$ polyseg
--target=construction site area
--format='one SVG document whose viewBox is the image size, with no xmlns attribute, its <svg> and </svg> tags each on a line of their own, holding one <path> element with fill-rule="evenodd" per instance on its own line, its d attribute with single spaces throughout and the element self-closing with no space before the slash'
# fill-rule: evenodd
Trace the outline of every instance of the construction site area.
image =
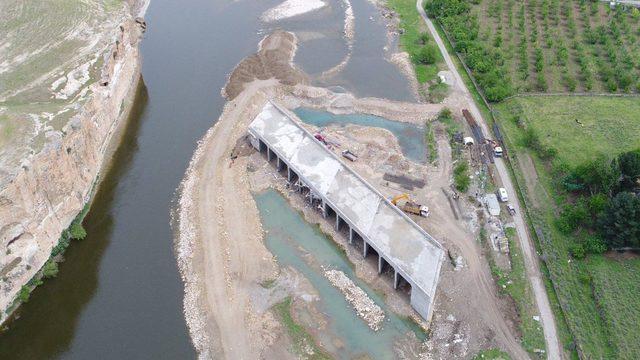
<svg viewBox="0 0 640 360">
<path fill-rule="evenodd" d="M 483 349 L 498 348 L 519 359 L 530 357 L 522 344 L 520 323 L 525 315 L 541 331 L 541 327 L 506 294 L 512 283 L 497 283 L 496 271 L 513 272 L 510 242 L 514 240 L 513 219 L 516 209 L 492 171 L 496 159 L 507 155 L 498 139 L 492 141 L 455 96 L 440 104 L 405 103 L 373 98 L 362 99 L 301 83 L 285 84 L 275 78 L 263 79 L 249 77 L 252 64 L 242 62 L 238 67 L 244 76 L 230 76 L 234 92 L 221 117 L 201 141 L 182 183 L 179 214 L 178 260 L 185 284 L 185 314 L 196 349 L 202 354 L 224 354 L 228 357 L 291 357 L 290 350 L 302 357 L 324 354 L 330 357 L 411 358 L 469 358 Z M 274 60 L 283 68 L 295 49 L 295 37 L 276 32 L 262 42 L 268 45 L 251 58 L 254 63 Z M 292 322 L 304 330 L 304 337 L 290 328 Z M 465 189 L 458 188 L 459 177 L 467 178 Z M 411 141 L 423 156 L 412 154 Z M 440 120 L 443 112 L 451 117 L 448 121 Z"/>
</svg>

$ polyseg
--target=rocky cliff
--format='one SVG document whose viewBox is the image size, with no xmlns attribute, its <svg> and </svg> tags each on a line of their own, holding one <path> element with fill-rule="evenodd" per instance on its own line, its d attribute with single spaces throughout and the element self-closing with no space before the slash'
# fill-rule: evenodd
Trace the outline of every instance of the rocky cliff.
<svg viewBox="0 0 640 360">
<path fill-rule="evenodd" d="M 73 116 L 58 130 L 47 133 L 46 141 L 39 151 L 23 158 L 19 167 L 0 182 L 0 322 L 4 322 L 20 290 L 42 267 L 49 258 L 61 235 L 90 199 L 91 191 L 108 159 L 111 145 L 118 140 L 116 135 L 126 119 L 140 76 L 140 58 L 138 46 L 145 23 L 135 17 L 146 5 L 129 2 L 125 19 L 115 26 L 111 39 L 100 62 L 100 72 L 95 81 L 87 83 L 86 95 Z"/>
</svg>

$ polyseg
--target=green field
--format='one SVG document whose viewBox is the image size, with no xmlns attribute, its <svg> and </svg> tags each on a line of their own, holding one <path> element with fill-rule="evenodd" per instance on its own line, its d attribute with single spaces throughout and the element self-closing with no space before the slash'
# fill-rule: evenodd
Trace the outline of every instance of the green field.
<svg viewBox="0 0 640 360">
<path fill-rule="evenodd" d="M 614 155 L 640 146 L 640 130 L 638 116 L 640 112 L 640 102 L 637 98 L 601 97 L 525 97 L 512 99 L 495 105 L 498 120 L 503 130 L 518 186 L 522 192 L 533 225 L 542 236 L 538 241 L 567 323 L 573 336 L 578 353 L 584 358 L 603 359 L 640 359 L 640 344 L 637 340 L 640 334 L 639 317 L 640 302 L 638 284 L 640 269 L 640 260 L 614 260 L 601 255 L 590 255 L 584 260 L 573 259 L 569 254 L 569 247 L 576 240 L 562 233 L 553 226 L 559 208 L 568 196 L 561 189 L 558 178 L 552 175 L 554 166 L 563 163 L 574 166 L 594 157 L 599 153 Z M 522 123 L 537 130 L 543 143 L 558 150 L 558 154 L 552 164 L 541 160 L 523 144 Z M 572 345 L 565 342 L 565 350 L 571 351 Z"/>
<path fill-rule="evenodd" d="M 616 344 L 621 354 L 628 354 L 637 359 L 640 354 L 640 346 L 638 340 L 640 333 L 640 302 L 638 298 L 640 294 L 640 259 L 615 261 L 599 256 L 589 260 L 589 266 L 595 295 L 602 312 L 605 322 L 610 330 L 611 341 Z"/>
<path fill-rule="evenodd" d="M 503 120 L 500 124 L 511 132 L 515 139 L 519 139 L 515 117 L 518 116 L 535 129 L 544 143 L 558 150 L 558 157 L 571 165 L 578 165 L 592 158 L 599 153 L 606 154 L 615 154 L 640 147 L 640 98 L 634 97 L 621 98 L 607 97 L 583 97 L 553 96 L 551 97 L 523 97 L 495 105 L 495 109 Z"/>
</svg>

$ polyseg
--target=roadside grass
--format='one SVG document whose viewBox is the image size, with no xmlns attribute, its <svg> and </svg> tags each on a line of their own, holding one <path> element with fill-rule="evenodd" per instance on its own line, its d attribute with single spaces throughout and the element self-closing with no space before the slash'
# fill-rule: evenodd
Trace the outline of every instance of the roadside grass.
<svg viewBox="0 0 640 360">
<path fill-rule="evenodd" d="M 483 350 L 477 353 L 473 358 L 473 360 L 511 360 L 511 357 L 506 353 L 498 349 L 492 348 L 494 349 L 491 349 Z"/>
<path fill-rule="evenodd" d="M 400 35 L 399 39 L 400 47 L 409 54 L 413 64 L 418 82 L 422 84 L 436 79 L 439 68 L 438 64 L 442 62 L 442 55 L 437 51 L 435 64 L 426 65 L 415 62 L 415 57 L 419 51 L 423 46 L 421 39 L 428 39 L 428 43 L 435 46 L 435 43 L 428 32 L 427 28 L 416 9 L 414 0 L 388 0 L 388 4 L 389 8 L 396 12 L 400 19 L 399 28 L 404 30 L 404 33 Z"/>
<path fill-rule="evenodd" d="M 594 294 L 602 316 L 610 330 L 611 341 L 616 345 L 621 358 L 637 358 L 640 354 L 640 344 L 637 340 L 640 336 L 640 308 L 638 298 L 640 294 L 640 258 L 620 261 L 609 259 L 603 256 L 594 256 L 587 261 Z"/>
<path fill-rule="evenodd" d="M 516 304 L 520 318 L 519 326 L 522 333 L 522 347 L 534 356 L 534 349 L 545 349 L 545 341 L 543 331 L 539 321 L 534 320 L 533 316 L 539 316 L 530 284 L 526 275 L 526 271 L 523 254 L 516 239 L 515 228 L 507 228 L 505 231 L 509 241 L 510 256 L 511 262 L 511 271 L 507 274 L 508 279 L 505 290 L 509 294 Z"/>
<path fill-rule="evenodd" d="M 428 96 L 431 103 L 440 103 L 448 96 L 449 92 L 449 85 L 443 82 L 439 82 L 429 86 Z"/>
<path fill-rule="evenodd" d="M 428 155 L 429 162 L 433 164 L 438 160 L 438 156 L 437 145 L 435 137 L 435 133 L 433 124 L 428 120 L 425 125 L 425 137 L 427 145 Z"/>
<path fill-rule="evenodd" d="M 522 346 L 534 358 L 540 358 L 540 355 L 533 350 L 545 350 L 545 341 L 543 331 L 540 322 L 533 319 L 533 316 L 539 316 L 530 284 L 526 275 L 524 260 L 521 250 L 515 238 L 516 236 L 515 229 L 506 227 L 505 232 L 509 241 L 510 251 L 511 269 L 506 271 L 497 266 L 494 259 L 492 250 L 488 248 L 486 236 L 486 232 L 481 232 L 481 241 L 487 248 L 489 266 L 499 288 L 501 294 L 509 296 L 514 302 L 518 311 L 519 319 L 518 325 L 522 335 L 521 342 Z"/>
<path fill-rule="evenodd" d="M 637 125 L 633 124 L 639 105 L 631 102 L 629 98 L 609 97 L 524 97 L 511 99 L 495 106 L 514 168 L 515 176 L 520 184 L 525 184 L 525 173 L 518 165 L 520 157 L 531 156 L 538 179 L 534 189 L 522 189 L 524 200 L 538 237 L 542 257 L 558 299 L 558 305 L 552 300 L 552 307 L 561 306 L 563 315 L 574 339 L 577 353 L 583 358 L 605 358 L 636 359 L 639 353 L 637 338 L 638 325 L 624 329 L 626 319 L 637 319 L 637 310 L 640 306 L 638 291 L 630 289 L 638 283 L 636 274 L 640 273 L 640 263 L 623 261 L 618 263 L 600 256 L 591 255 L 581 261 L 570 258 L 569 247 L 575 240 L 563 234 L 553 225 L 557 215 L 558 206 L 563 205 L 563 194 L 559 191 L 558 180 L 552 176 L 549 166 L 523 146 L 522 132 L 514 120 L 516 116 L 524 117 L 524 122 L 540 131 L 540 138 L 548 145 L 558 149 L 557 161 L 563 161 L 571 165 L 576 165 L 600 152 L 604 152 L 613 156 L 638 145 L 637 139 L 640 134 Z M 573 351 L 569 338 L 562 328 L 563 323 L 558 321 L 566 351 Z M 631 276 L 635 277 L 635 283 L 629 283 Z M 633 270 L 621 271 L 620 266 Z M 625 285 L 629 291 L 619 291 Z M 585 125 L 580 127 L 575 118 Z"/>
<path fill-rule="evenodd" d="M 318 360 L 331 359 L 331 357 L 319 348 L 316 344 L 312 336 L 307 332 L 305 328 L 294 320 L 291 314 L 292 301 L 291 297 L 287 297 L 284 301 L 278 303 L 273 306 L 274 311 L 280 319 L 291 339 L 296 353 L 303 358 L 308 359 L 314 359 Z"/>
</svg>

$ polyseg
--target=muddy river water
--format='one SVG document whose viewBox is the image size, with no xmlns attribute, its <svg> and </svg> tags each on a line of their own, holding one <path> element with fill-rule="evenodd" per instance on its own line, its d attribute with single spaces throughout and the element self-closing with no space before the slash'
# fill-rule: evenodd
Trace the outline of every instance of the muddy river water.
<svg viewBox="0 0 640 360">
<path fill-rule="evenodd" d="M 66 253 L 57 278 L 47 281 L 33 293 L 30 300 L 20 311 L 20 316 L 0 338 L 0 359 L 91 359 L 95 358 L 182 359 L 195 357 L 188 335 L 182 312 L 182 288 L 173 252 L 173 238 L 169 216 L 178 186 L 198 141 L 219 116 L 225 101 L 219 94 L 228 74 L 241 59 L 254 52 L 260 39 L 273 28 L 283 28 L 301 34 L 296 64 L 311 74 L 318 74 L 334 66 L 350 51 L 342 36 L 344 14 L 341 0 L 330 0 L 327 8 L 291 20 L 265 25 L 258 19 L 261 13 L 280 1 L 189 0 L 185 1 L 153 0 L 145 17 L 149 26 L 142 44 L 144 84 L 140 88 L 133 114 L 111 168 L 105 175 L 85 223 L 89 235 L 83 241 L 74 243 Z M 324 86 L 340 87 L 359 96 L 376 96 L 410 101 L 412 95 L 406 81 L 393 65 L 384 60 L 387 41 L 384 24 L 377 10 L 367 0 L 353 0 L 356 33 L 351 61 L 339 75 L 316 82 Z"/>
</svg>

